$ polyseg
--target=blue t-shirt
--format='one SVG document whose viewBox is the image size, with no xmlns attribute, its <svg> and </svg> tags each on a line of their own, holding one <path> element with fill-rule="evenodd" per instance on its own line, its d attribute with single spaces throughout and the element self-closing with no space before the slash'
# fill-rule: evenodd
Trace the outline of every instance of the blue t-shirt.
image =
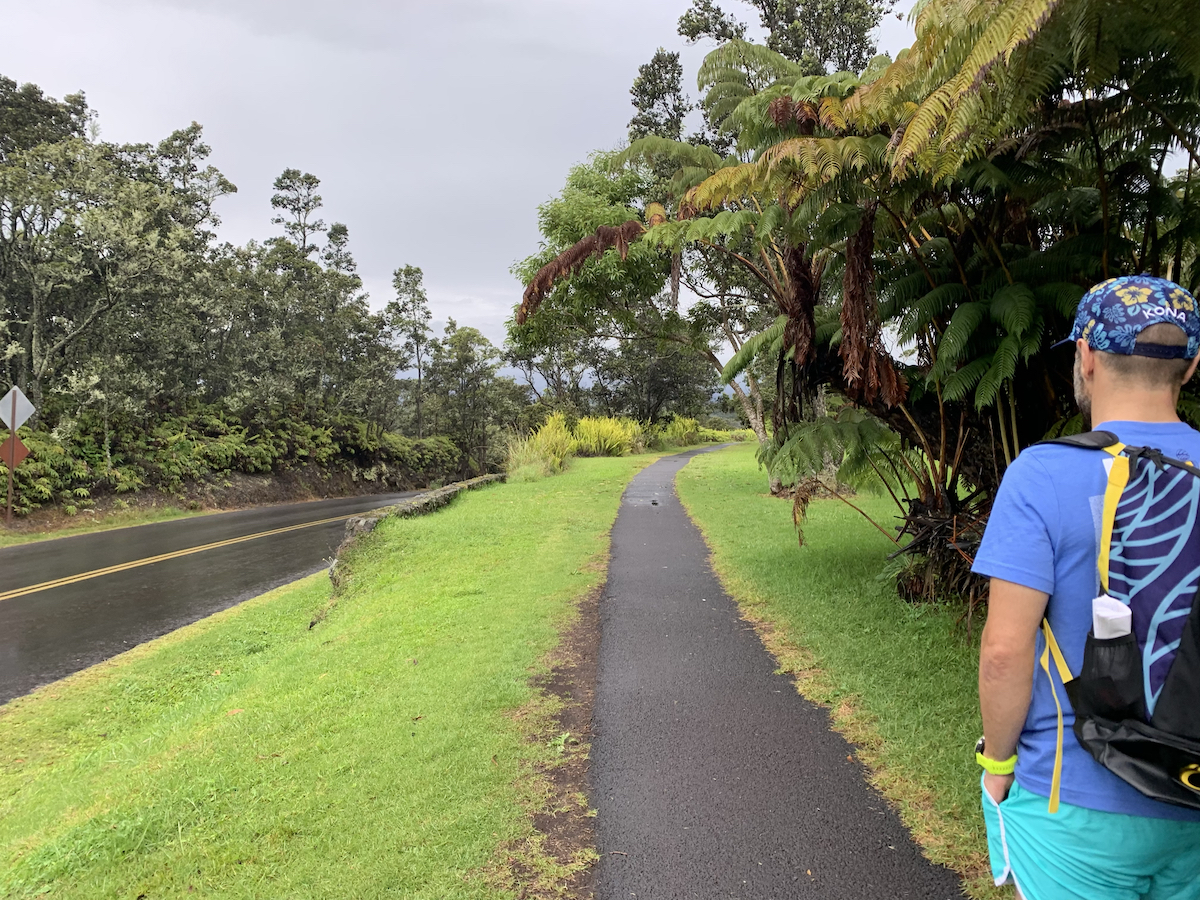
<svg viewBox="0 0 1200 900">
<path fill-rule="evenodd" d="M 1092 450 L 1049 444 L 1032 446 L 1021 452 L 1005 472 L 972 571 L 1022 585 L 1050 594 L 1046 615 L 1072 673 L 1080 672 L 1086 639 L 1091 627 L 1091 602 L 1101 591 L 1097 563 L 1108 454 Z M 1072 731 L 1073 713 L 1061 685 L 1056 685 L 1064 715 L 1064 749 L 1060 790 L 1061 801 L 1080 807 L 1157 818 L 1200 821 L 1200 812 L 1150 799 L 1100 765 L 1079 744 Z M 1045 671 L 1036 663 L 1032 699 L 1019 744 L 1016 779 L 1024 789 L 1049 797 L 1057 742 L 1057 709 Z M 1184 424 L 1111 421 L 1095 427 L 1115 433 L 1125 444 L 1158 448 L 1168 457 L 1200 463 L 1200 432 Z M 1044 639 L 1039 631 L 1037 653 L 1040 660 Z"/>
</svg>

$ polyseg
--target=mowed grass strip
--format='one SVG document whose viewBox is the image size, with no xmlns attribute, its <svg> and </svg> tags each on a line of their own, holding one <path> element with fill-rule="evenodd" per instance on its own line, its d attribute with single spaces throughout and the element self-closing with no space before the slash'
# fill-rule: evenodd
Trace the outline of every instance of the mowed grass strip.
<svg viewBox="0 0 1200 900">
<path fill-rule="evenodd" d="M 981 729 L 976 695 L 979 620 L 970 640 L 956 610 L 937 606 L 908 604 L 899 599 L 890 579 L 879 577 L 894 546 L 852 508 L 835 499 L 814 501 L 809 508 L 804 547 L 799 548 L 789 502 L 770 496 L 751 447 L 736 447 L 697 457 L 677 476 L 678 493 L 711 547 L 715 570 L 750 620 L 756 621 L 781 669 L 794 675 L 803 694 L 832 708 L 835 723 L 860 749 L 859 755 L 873 771 L 872 781 L 893 801 L 929 858 L 964 873 L 969 892 L 978 898 L 1000 896 L 985 873 L 986 843 L 979 803 L 979 776 L 971 751 Z M 854 500 L 886 527 L 894 521 L 895 508 L 890 499 L 861 496 Z"/>
<path fill-rule="evenodd" d="M 611 525 L 628 478 L 655 457 L 578 460 L 561 476 L 530 483 L 494 486 L 462 495 L 448 508 L 424 518 L 385 521 L 351 552 L 348 582 L 325 621 L 309 631 L 308 622 L 331 599 L 328 579 L 322 574 L 236 607 L 0 708 L 0 896 L 105 897 L 385 897 L 446 898 L 503 896 L 483 874 L 499 848 L 529 835 L 529 763 L 548 748 L 528 741 L 528 725 L 512 713 L 531 699 L 530 681 L 581 597 L 601 582 Z"/>
</svg>

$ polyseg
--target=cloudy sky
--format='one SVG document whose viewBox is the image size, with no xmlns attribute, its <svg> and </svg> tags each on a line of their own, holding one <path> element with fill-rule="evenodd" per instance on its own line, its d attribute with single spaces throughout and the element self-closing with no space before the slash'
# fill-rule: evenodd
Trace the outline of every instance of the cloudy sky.
<svg viewBox="0 0 1200 900">
<path fill-rule="evenodd" d="M 508 268 L 537 249 L 536 207 L 559 191 L 568 170 L 594 150 L 619 145 L 632 112 L 627 91 L 638 69 L 660 46 L 684 52 L 685 84 L 694 93 L 695 70 L 709 46 L 687 46 L 674 29 L 689 0 L 325 0 L 0 0 L 4 37 L 0 73 L 19 82 L 34 82 L 55 97 L 83 89 L 98 115 L 103 140 L 156 141 L 195 120 L 203 125 L 214 163 L 239 189 L 221 203 L 222 237 L 237 243 L 271 236 L 271 182 L 287 166 L 319 176 L 326 222 L 344 221 L 374 306 L 390 298 L 390 272 L 411 263 L 423 268 L 437 326 L 450 316 L 479 328 L 499 345 L 520 288 Z M 892 17 L 880 28 L 880 48 L 893 54 L 912 40 L 909 24 Z M 734 0 L 724 5 L 748 20 L 750 11 Z"/>
</svg>

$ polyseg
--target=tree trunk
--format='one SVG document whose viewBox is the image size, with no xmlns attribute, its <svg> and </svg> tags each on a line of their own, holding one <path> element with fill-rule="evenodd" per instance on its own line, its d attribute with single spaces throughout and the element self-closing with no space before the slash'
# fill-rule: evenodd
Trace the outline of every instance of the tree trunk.
<svg viewBox="0 0 1200 900">
<path fill-rule="evenodd" d="M 415 396 L 416 416 L 416 422 L 418 435 L 418 439 L 423 439 L 422 406 L 422 376 L 420 355 L 418 350 L 417 359 L 417 387 Z"/>
<path fill-rule="evenodd" d="M 670 287 L 671 307 L 673 311 L 678 311 L 678 307 L 682 266 L 682 255 L 679 250 L 672 254 L 671 261 Z"/>
<path fill-rule="evenodd" d="M 765 426 L 762 400 L 756 382 L 749 378 L 750 391 L 749 395 L 735 379 L 731 381 L 730 386 L 741 404 L 745 415 L 761 447 L 766 447 L 769 439 Z M 772 495 L 777 496 L 783 493 L 784 489 L 780 478 L 768 469 L 769 489 Z"/>
</svg>

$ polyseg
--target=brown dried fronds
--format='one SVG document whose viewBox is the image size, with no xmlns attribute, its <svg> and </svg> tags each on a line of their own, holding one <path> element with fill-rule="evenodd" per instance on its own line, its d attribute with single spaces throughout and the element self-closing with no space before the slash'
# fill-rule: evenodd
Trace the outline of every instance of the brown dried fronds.
<svg viewBox="0 0 1200 900">
<path fill-rule="evenodd" d="M 798 368 L 805 366 L 811 359 L 815 350 L 815 320 L 814 316 L 819 278 L 815 276 L 812 261 L 806 257 L 806 247 L 788 245 L 783 248 L 782 254 L 787 286 L 785 292 L 778 299 L 780 311 L 788 317 L 783 336 L 783 348 L 786 353 L 790 351 L 792 360 Z"/>
<path fill-rule="evenodd" d="M 845 252 L 846 263 L 843 278 L 843 301 L 841 311 L 842 339 L 839 350 L 843 363 L 843 375 L 848 393 L 854 400 L 871 406 L 879 399 L 888 407 L 894 406 L 903 400 L 907 386 L 890 357 L 883 349 L 874 286 L 875 276 L 873 264 L 875 209 L 873 205 L 865 209 L 860 227 L 847 241 Z"/>
<path fill-rule="evenodd" d="M 822 121 L 818 108 L 808 101 L 797 101 L 788 96 L 781 96 L 771 101 L 768 106 L 768 115 L 778 127 L 783 128 L 795 123 L 801 135 L 812 135 L 815 131 L 816 126 Z"/>
<path fill-rule="evenodd" d="M 546 295 L 551 291 L 558 280 L 573 275 L 591 258 L 602 255 L 606 250 L 616 248 L 623 260 L 627 257 L 629 245 L 647 230 L 640 221 L 633 219 L 616 226 L 602 226 L 561 253 L 556 258 L 539 269 L 525 290 L 522 303 L 516 318 L 517 324 L 523 324 L 538 308 Z"/>
<path fill-rule="evenodd" d="M 794 491 L 792 515 L 797 534 L 799 547 L 804 547 L 804 533 L 802 527 L 806 519 L 807 511 L 810 502 L 826 488 L 819 478 L 813 477 L 797 484 Z"/>
</svg>

